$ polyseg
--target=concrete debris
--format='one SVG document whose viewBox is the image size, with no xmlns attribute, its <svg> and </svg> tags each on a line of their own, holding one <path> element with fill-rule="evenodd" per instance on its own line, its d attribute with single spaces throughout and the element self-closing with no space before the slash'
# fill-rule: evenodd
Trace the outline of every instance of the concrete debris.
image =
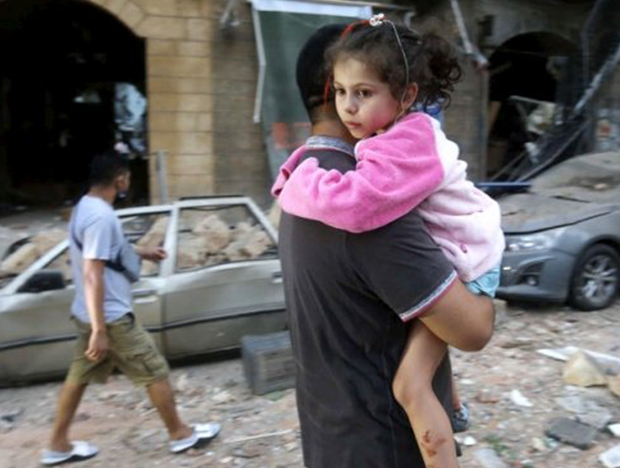
<svg viewBox="0 0 620 468">
<path fill-rule="evenodd" d="M 169 216 L 160 216 L 152 225 L 148 232 L 144 236 L 138 240 L 137 245 L 143 247 L 150 247 L 150 248 L 162 246 L 165 238 L 166 232 L 168 225 Z"/>
<path fill-rule="evenodd" d="M 609 425 L 607 429 L 608 429 L 610 433 L 611 433 L 616 437 L 620 437 L 620 423 L 616 423 L 616 424 Z"/>
<path fill-rule="evenodd" d="M 212 254 L 218 252 L 230 243 L 232 235 L 228 226 L 218 215 L 210 215 L 196 224 L 192 231 L 195 235 L 203 239 L 207 248 L 207 252 Z"/>
<path fill-rule="evenodd" d="M 614 417 L 610 410 L 601 406 L 594 401 L 585 399 L 580 396 L 573 395 L 557 398 L 556 401 L 562 408 L 577 414 L 577 419 L 581 422 L 587 424 L 600 430 L 604 429 L 613 419 Z"/>
<path fill-rule="evenodd" d="M 620 445 L 617 445 L 599 455 L 599 459 L 603 464 L 607 468 L 620 468 Z"/>
<path fill-rule="evenodd" d="M 564 368 L 563 375 L 563 379 L 565 383 L 582 387 L 594 386 L 607 384 L 607 378 L 603 371 L 599 368 L 597 364 L 591 357 L 580 351 L 571 356 Z"/>
<path fill-rule="evenodd" d="M 16 275 L 26 270 L 39 256 L 38 250 L 35 245 L 31 243 L 23 245 L 5 259 L 0 265 L 0 276 L 7 275 Z"/>
<path fill-rule="evenodd" d="M 532 446 L 535 451 L 540 452 L 544 452 L 548 449 L 545 443 L 542 439 L 538 438 L 533 438 L 532 441 Z"/>
<path fill-rule="evenodd" d="M 533 405 L 530 400 L 523 395 L 519 390 L 515 389 L 513 389 L 510 393 L 510 398 L 512 402 L 518 406 L 525 407 L 530 408 L 528 407 L 533 407 Z"/>
<path fill-rule="evenodd" d="M 616 375 L 614 376 L 609 376 L 607 380 L 608 387 L 611 392 L 620 399 L 620 375 Z"/>
<path fill-rule="evenodd" d="M 582 450 L 588 450 L 593 444 L 594 439 L 597 433 L 596 429 L 592 427 L 564 417 L 556 418 L 549 421 L 545 434 L 550 437 L 564 443 L 578 448 Z"/>
<path fill-rule="evenodd" d="M 497 454 L 493 449 L 487 448 L 483 448 L 485 449 L 480 449 L 474 452 L 474 456 L 477 461 L 482 468 L 509 468 L 508 464 L 501 460 Z"/>
<path fill-rule="evenodd" d="M 620 374 L 620 358 L 612 355 L 597 352 L 573 346 L 567 346 L 569 347 L 557 348 L 545 348 L 537 350 L 537 353 L 553 359 L 566 362 L 576 353 L 581 352 L 585 354 L 590 358 L 607 374 L 614 375 Z"/>
<path fill-rule="evenodd" d="M 470 436 L 466 436 L 463 440 L 463 445 L 469 447 L 469 446 L 473 446 L 477 444 L 477 440 L 474 437 Z"/>
</svg>

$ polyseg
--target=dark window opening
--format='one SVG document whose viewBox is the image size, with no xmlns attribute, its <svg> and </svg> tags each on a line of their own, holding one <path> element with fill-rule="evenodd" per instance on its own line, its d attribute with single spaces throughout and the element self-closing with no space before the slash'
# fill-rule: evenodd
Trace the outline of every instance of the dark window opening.
<svg viewBox="0 0 620 468">
<path fill-rule="evenodd" d="M 488 177 L 493 178 L 505 167 L 528 151 L 532 151 L 537 139 L 552 125 L 557 106 L 558 84 L 569 56 L 574 53 L 574 44 L 554 34 L 541 32 L 521 35 L 511 39 L 498 48 L 490 58 L 490 83 L 489 132 L 487 162 Z"/>
</svg>

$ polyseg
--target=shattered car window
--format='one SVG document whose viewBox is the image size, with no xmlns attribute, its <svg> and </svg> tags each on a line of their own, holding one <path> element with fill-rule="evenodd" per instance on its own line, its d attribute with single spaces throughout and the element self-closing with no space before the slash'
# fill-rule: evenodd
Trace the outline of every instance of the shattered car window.
<svg viewBox="0 0 620 468">
<path fill-rule="evenodd" d="M 187 208 L 180 211 L 176 267 L 177 272 L 189 271 L 229 262 L 262 259 L 272 259 L 277 257 L 277 251 L 274 241 L 265 230 L 261 224 L 246 206 L 240 205 L 227 206 Z"/>
<path fill-rule="evenodd" d="M 169 220 L 169 214 L 155 213 L 157 214 L 145 214 L 123 217 L 121 221 L 125 234 L 129 240 L 134 246 L 154 248 L 155 247 L 164 247 L 166 232 Z M 141 276 L 146 277 L 159 275 L 160 263 L 144 260 L 143 259 L 141 272 Z"/>
<path fill-rule="evenodd" d="M 66 231 L 62 229 L 51 229 L 20 240 L 11 245 L 7 251 L 4 258 L 0 262 L 0 286 L 3 286 L 8 280 L 20 274 L 30 267 L 33 263 L 55 246 L 66 239 L 67 235 Z"/>
</svg>

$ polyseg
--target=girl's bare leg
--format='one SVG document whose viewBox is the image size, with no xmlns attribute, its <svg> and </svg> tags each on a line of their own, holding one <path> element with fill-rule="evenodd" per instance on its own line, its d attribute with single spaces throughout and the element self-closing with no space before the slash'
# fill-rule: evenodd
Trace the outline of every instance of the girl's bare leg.
<svg viewBox="0 0 620 468">
<path fill-rule="evenodd" d="M 432 382 L 436 371 L 447 351 L 447 345 L 435 335 L 420 321 L 416 321 L 412 327 L 409 338 L 393 383 L 394 396 L 405 410 L 412 426 L 425 463 L 427 468 L 458 468 L 458 465 L 450 420 L 435 394 L 432 387 Z"/>
</svg>

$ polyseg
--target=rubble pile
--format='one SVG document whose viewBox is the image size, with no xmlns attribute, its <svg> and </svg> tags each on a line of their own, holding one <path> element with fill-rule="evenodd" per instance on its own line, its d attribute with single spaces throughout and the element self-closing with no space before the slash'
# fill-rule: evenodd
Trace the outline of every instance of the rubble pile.
<svg viewBox="0 0 620 468">
<path fill-rule="evenodd" d="M 452 361 L 461 398 L 468 403 L 471 411 L 471 429 L 457 436 L 463 452 L 460 462 L 462 468 L 618 468 L 620 464 L 620 398 L 612 391 L 619 374 L 612 375 L 620 353 L 620 303 L 606 310 L 587 313 L 576 312 L 560 306 L 538 307 L 505 307 L 498 301 L 498 321 L 495 335 L 486 349 L 479 353 L 464 353 L 452 349 Z M 73 437 L 95 441 L 102 450 L 100 456 L 86 463 L 89 468 L 175 467 L 303 468 L 294 390 L 277 391 L 260 396 L 253 395 L 244 376 L 240 359 L 229 360 L 173 368 L 172 379 L 182 415 L 190 422 L 217 420 L 223 424 L 222 434 L 207 447 L 178 456 L 170 455 L 166 449 L 166 432 L 142 390 L 136 389 L 122 376 L 114 376 L 107 385 L 89 387 L 72 432 Z M 0 458 L 3 468 L 36 466 L 39 450 L 48 437 L 60 383 L 49 383 L 20 388 L 0 389 Z M 605 377 L 605 383 L 588 386 L 575 384 L 604 381 L 590 366 Z M 575 377 L 575 368 L 585 368 L 585 373 Z"/>
</svg>

